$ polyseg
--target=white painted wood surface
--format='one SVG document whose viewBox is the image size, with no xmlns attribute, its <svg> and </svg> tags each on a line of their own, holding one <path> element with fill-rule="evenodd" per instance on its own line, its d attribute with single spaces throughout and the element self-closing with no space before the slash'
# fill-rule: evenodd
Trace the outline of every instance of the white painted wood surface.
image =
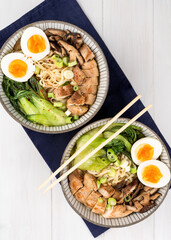
<svg viewBox="0 0 171 240">
<path fill-rule="evenodd" d="M 170 46 L 171 38 L 171 0 L 122 0 L 78 0 L 81 6 L 109 48 L 137 92 L 142 94 L 144 104 L 153 103 L 153 108 L 151 114 L 169 143 L 171 143 L 171 106 L 170 108 L 171 97 L 170 93 L 171 89 L 171 50 Z M 85 240 L 93 238 L 86 226 L 79 216 L 70 208 L 65 199 L 59 186 L 55 187 L 49 194 L 43 196 L 36 189 L 39 184 L 50 174 L 50 171 L 45 163 L 21 127 L 0 107 L 0 167 L 1 171 L 0 178 L 0 239 L 5 240 L 35 240 L 39 239 L 44 240 L 57 240 L 80 239 Z M 170 223 L 171 201 L 171 192 L 170 192 L 162 205 L 155 214 L 144 221 L 133 226 L 122 229 L 110 229 L 105 234 L 101 235 L 98 239 L 108 240 L 112 239 L 119 240 L 137 240 L 166 240 L 170 239 L 171 233 Z M 0 17 L 0 30 L 11 23 L 42 1 L 40 0 L 31 0 L 27 1 L 17 0 L 13 1 L 7 0 L 1 0 Z"/>
</svg>

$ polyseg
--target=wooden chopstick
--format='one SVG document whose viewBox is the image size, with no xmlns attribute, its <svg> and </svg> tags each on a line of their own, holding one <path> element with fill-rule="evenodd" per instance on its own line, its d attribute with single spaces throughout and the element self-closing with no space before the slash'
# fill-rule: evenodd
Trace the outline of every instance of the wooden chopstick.
<svg viewBox="0 0 171 240">
<path fill-rule="evenodd" d="M 127 105 L 117 114 L 105 125 L 92 137 L 91 137 L 89 141 L 88 141 L 77 151 L 65 162 L 53 173 L 51 174 L 49 178 L 42 183 L 38 188 L 39 191 L 42 188 L 51 180 L 67 165 L 77 156 L 93 141 L 105 130 L 115 121 L 127 110 L 136 102 L 141 98 L 141 95 L 139 95 L 136 97 Z"/>
<path fill-rule="evenodd" d="M 140 112 L 128 122 L 110 137 L 104 142 L 101 144 L 95 149 L 79 162 L 71 168 L 61 176 L 49 186 L 45 189 L 44 193 L 45 193 L 52 188 L 58 183 L 63 180 L 71 173 L 87 160 L 91 157 L 97 152 L 101 149 L 112 140 L 123 131 L 139 118 L 141 116 L 152 107 L 152 104 L 150 104 Z"/>
</svg>

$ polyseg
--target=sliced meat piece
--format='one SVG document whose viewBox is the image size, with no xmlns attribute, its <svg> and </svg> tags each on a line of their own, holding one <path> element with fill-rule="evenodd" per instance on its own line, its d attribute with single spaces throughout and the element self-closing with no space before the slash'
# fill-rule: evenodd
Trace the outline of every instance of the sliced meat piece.
<svg viewBox="0 0 171 240">
<path fill-rule="evenodd" d="M 69 96 L 72 95 L 73 91 L 73 86 L 69 84 L 68 85 L 62 86 L 55 88 L 54 93 L 54 94 L 57 100 L 59 98 L 64 98 Z"/>
<path fill-rule="evenodd" d="M 115 190 L 112 186 L 108 185 L 104 186 L 106 185 L 101 185 L 98 191 L 106 198 L 109 198 L 114 194 Z"/>
<path fill-rule="evenodd" d="M 140 212 L 140 211 L 143 207 L 137 200 L 136 202 L 135 200 L 134 205 L 136 208 L 136 212 Z"/>
<path fill-rule="evenodd" d="M 97 201 L 96 204 L 92 210 L 93 213 L 102 214 L 104 213 L 106 208 L 107 202 L 106 198 L 102 197 L 103 201 L 104 202 L 100 203 Z"/>
<path fill-rule="evenodd" d="M 124 205 L 117 205 L 113 207 L 109 210 L 106 210 L 106 211 L 103 215 L 104 218 L 119 218 L 124 217 L 132 213 L 134 211 L 130 210 L 127 210 L 126 206 Z"/>
<path fill-rule="evenodd" d="M 67 103 L 70 105 L 84 105 L 85 103 L 85 97 L 77 92 L 73 93 L 73 95 L 68 99 Z"/>
<path fill-rule="evenodd" d="M 93 191 L 93 190 L 96 191 L 97 191 L 98 188 L 97 187 L 96 179 L 94 175 L 93 177 L 93 175 L 89 173 L 85 173 L 84 177 L 84 181 L 83 182 L 85 186 L 89 189 Z"/>
<path fill-rule="evenodd" d="M 58 43 L 59 45 L 65 48 L 69 55 L 70 59 L 70 61 L 73 61 L 78 60 L 81 66 L 84 62 L 84 61 L 78 50 L 73 46 L 62 40 L 59 40 Z"/>
<path fill-rule="evenodd" d="M 83 177 L 79 172 L 77 169 L 69 175 L 69 184 L 71 191 L 73 195 L 81 188 L 83 187 Z"/>
<path fill-rule="evenodd" d="M 80 85 L 84 84 L 85 80 L 85 75 L 82 71 L 77 65 L 76 67 L 74 67 L 73 71 L 74 75 L 74 79 L 77 84 Z"/>
<path fill-rule="evenodd" d="M 86 62 L 93 59 L 95 56 L 94 54 L 87 45 L 88 44 L 83 44 L 83 46 L 79 49 L 81 54 Z"/>
<path fill-rule="evenodd" d="M 132 195 L 131 199 L 133 200 L 138 194 L 143 187 L 142 183 L 139 183 L 137 189 L 136 190 Z"/>
<path fill-rule="evenodd" d="M 94 59 L 88 62 L 85 62 L 82 66 L 83 71 L 84 70 L 87 70 L 92 68 L 97 67 L 97 63 Z"/>
<path fill-rule="evenodd" d="M 91 192 L 91 190 L 87 188 L 84 186 L 84 187 L 78 190 L 75 194 L 75 198 L 79 201 L 84 204 L 86 203 L 86 200 L 89 195 Z"/>
<path fill-rule="evenodd" d="M 149 210 L 155 206 L 155 203 L 154 202 L 150 202 L 150 203 L 142 208 L 142 209 L 138 212 L 143 213 Z"/>
<path fill-rule="evenodd" d="M 115 185 L 115 189 L 120 189 L 125 187 L 126 183 L 125 179 L 124 181 L 123 179 L 122 181 L 118 183 Z"/>
<path fill-rule="evenodd" d="M 96 204 L 98 200 L 98 198 L 102 195 L 98 192 L 93 191 L 87 198 L 85 202 L 85 205 L 89 207 L 89 208 L 93 208 Z"/>
<path fill-rule="evenodd" d="M 79 90 L 81 93 L 94 94 L 94 96 L 97 92 L 98 88 L 98 86 L 92 85 L 81 85 L 83 86 L 79 86 Z"/>
<path fill-rule="evenodd" d="M 156 200 L 160 195 L 161 197 L 161 193 L 155 193 L 154 195 L 150 196 L 150 200 Z"/>
<path fill-rule="evenodd" d="M 115 191 L 112 197 L 118 201 L 120 199 L 121 195 L 122 194 L 120 190 L 116 189 L 115 190 Z"/>
<path fill-rule="evenodd" d="M 138 179 L 136 179 L 134 180 L 124 188 L 122 194 L 122 198 L 118 201 L 118 205 L 119 204 L 123 203 L 126 196 L 129 195 L 137 188 L 138 184 Z"/>
<path fill-rule="evenodd" d="M 96 98 L 96 95 L 84 93 L 82 94 L 85 98 L 85 104 L 90 105 L 92 105 L 94 102 Z"/>
<path fill-rule="evenodd" d="M 47 29 L 44 31 L 47 36 L 56 35 L 57 35 L 63 38 L 66 34 L 67 33 L 63 30 L 59 29 L 51 29 L 53 28 L 49 29 L 51 28 Z"/>
<path fill-rule="evenodd" d="M 140 204 L 144 206 L 148 205 L 150 201 L 150 195 L 147 191 L 147 193 L 144 192 L 143 196 L 143 200 L 140 201 Z"/>
<path fill-rule="evenodd" d="M 100 76 L 99 75 L 99 71 L 97 67 L 93 67 L 95 68 L 92 68 L 88 70 L 83 70 L 83 71 L 87 78 L 96 77 Z"/>
<path fill-rule="evenodd" d="M 84 86 L 85 84 L 88 85 L 98 85 L 98 77 L 94 77 L 90 78 L 85 78 L 84 81 Z M 81 85 L 81 84 L 80 83 L 80 85 Z"/>
<path fill-rule="evenodd" d="M 88 111 L 88 107 L 87 106 L 75 105 L 71 105 L 67 104 L 67 108 L 68 108 L 72 115 L 76 115 L 81 116 L 87 112 Z"/>
</svg>

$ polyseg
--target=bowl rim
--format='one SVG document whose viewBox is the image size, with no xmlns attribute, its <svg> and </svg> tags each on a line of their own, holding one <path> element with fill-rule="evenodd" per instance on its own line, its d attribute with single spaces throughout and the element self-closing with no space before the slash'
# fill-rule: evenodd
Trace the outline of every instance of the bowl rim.
<svg viewBox="0 0 171 240">
<path fill-rule="evenodd" d="M 136 222 L 126 224 L 122 226 L 111 226 L 104 224 L 96 223 L 95 221 L 91 220 L 83 215 L 83 214 L 78 212 L 73 206 L 70 202 L 67 197 L 67 195 L 64 190 L 63 184 L 63 180 L 61 183 L 62 191 L 68 203 L 75 212 L 81 217 L 87 221 L 91 223 L 101 227 L 112 228 L 121 228 L 131 226 L 136 224 L 144 220 L 153 214 L 159 207 L 163 202 L 167 195 L 170 188 L 171 180 L 171 178 L 169 182 L 166 186 L 167 186 L 167 188 L 164 194 L 163 198 L 159 204 L 154 207 L 153 208 L 151 212 L 146 216 L 144 216 L 144 218 L 134 221 Z M 96 125 L 97 123 L 105 121 L 108 121 L 112 118 L 103 118 L 105 119 L 101 119 L 89 124 L 83 128 L 78 132 L 74 135 L 67 145 L 63 154 L 62 157 L 61 161 L 60 166 L 63 164 L 65 157 L 69 149 L 70 144 L 80 135 L 80 132 L 84 132 L 87 129 L 92 125 Z M 143 123 L 140 122 L 140 121 L 136 121 L 132 124 L 136 123 L 141 125 L 146 128 L 154 134 L 156 135 L 158 139 L 161 143 L 165 150 L 169 161 L 169 169 L 171 172 L 171 160 L 170 155 L 167 149 L 167 148 L 161 138 L 156 134 L 154 130 L 153 130 L 149 127 Z M 131 118 L 122 117 L 120 118 L 119 118 L 115 121 L 120 120 L 129 121 L 130 119 Z M 60 175 L 62 175 L 63 171 L 61 171 Z M 118 218 L 116 219 L 120 219 L 122 218 Z M 86 207 L 85 204 L 84 207 Z M 96 127 L 92 128 L 93 129 Z M 80 136 L 81 137 L 83 134 Z M 89 129 L 88 131 L 90 131 Z M 76 201 L 78 201 L 77 199 Z"/>
<path fill-rule="evenodd" d="M 77 126 L 62 130 L 53 130 L 51 131 L 47 130 L 37 129 L 24 123 L 14 116 L 14 114 L 10 112 L 10 111 L 6 106 L 6 105 L 3 101 L 0 94 L 0 101 L 3 107 L 6 111 L 16 122 L 29 129 L 37 132 L 49 134 L 58 134 L 72 131 L 77 129 L 81 127 L 91 120 L 98 112 L 101 108 L 103 105 L 108 93 L 109 85 L 109 69 L 106 57 L 101 48 L 95 39 L 83 29 L 75 25 L 64 21 L 52 20 L 41 20 L 43 21 L 39 21 L 33 22 L 22 27 L 16 31 L 5 41 L 0 50 L 0 57 L 7 43 L 16 35 L 20 32 L 29 27 L 34 26 L 38 24 L 55 23 L 67 25 L 71 27 L 73 27 L 77 29 L 90 38 L 90 40 L 94 42 L 96 45 L 101 54 L 104 61 L 106 72 L 106 87 L 105 91 L 103 95 L 103 98 L 97 109 L 90 115 L 87 119 Z M 34 123 L 34 124 L 39 125 L 39 124 Z M 55 127 L 55 126 L 49 126 L 51 127 Z M 88 113 L 90 109 L 89 109 L 87 113 Z M 57 126 L 56 127 L 60 127 L 61 126 Z"/>
</svg>

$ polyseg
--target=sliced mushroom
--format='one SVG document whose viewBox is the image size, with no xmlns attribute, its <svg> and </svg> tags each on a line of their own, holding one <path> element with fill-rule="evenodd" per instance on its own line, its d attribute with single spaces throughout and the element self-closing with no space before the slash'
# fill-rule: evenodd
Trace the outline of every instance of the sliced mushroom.
<svg viewBox="0 0 171 240">
<path fill-rule="evenodd" d="M 140 212 L 140 211 L 143 207 L 137 200 L 136 202 L 135 200 L 134 205 L 136 208 L 136 212 Z"/>
<path fill-rule="evenodd" d="M 155 193 L 154 195 L 150 196 L 150 200 L 156 200 L 160 195 L 161 197 L 161 193 Z"/>
<path fill-rule="evenodd" d="M 78 50 L 79 49 L 83 42 L 81 34 L 77 33 L 73 33 L 69 32 L 69 33 L 65 35 L 63 39 L 68 42 L 75 46 Z"/>
<path fill-rule="evenodd" d="M 138 212 L 143 213 L 149 210 L 155 206 L 155 203 L 154 202 L 150 202 L 150 203 L 142 208 L 142 209 Z"/>
<path fill-rule="evenodd" d="M 46 35 L 49 36 L 53 35 L 57 35 L 63 38 L 66 34 L 67 33 L 63 30 L 59 29 L 46 29 L 45 32 Z"/>
<path fill-rule="evenodd" d="M 62 40 L 59 40 L 58 43 L 59 45 L 65 48 L 70 58 L 70 61 L 73 61 L 78 60 L 81 66 L 84 62 L 84 61 L 81 55 L 77 49 L 73 46 Z"/>
<path fill-rule="evenodd" d="M 146 206 L 149 204 L 150 198 L 150 194 L 148 193 L 144 193 L 143 196 L 143 200 L 140 201 L 140 203 L 141 205 Z"/>
<path fill-rule="evenodd" d="M 20 51 L 21 49 L 21 38 L 19 38 L 16 42 L 13 48 L 14 51 Z"/>
<path fill-rule="evenodd" d="M 138 194 L 143 187 L 142 183 L 139 183 L 137 189 L 136 190 L 132 195 L 131 199 L 133 200 Z"/>
</svg>

